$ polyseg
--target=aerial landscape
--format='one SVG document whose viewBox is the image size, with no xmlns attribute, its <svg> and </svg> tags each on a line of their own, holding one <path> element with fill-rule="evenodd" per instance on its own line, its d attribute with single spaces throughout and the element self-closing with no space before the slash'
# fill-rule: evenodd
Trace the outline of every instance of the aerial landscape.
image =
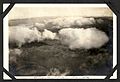
<svg viewBox="0 0 120 82">
<path fill-rule="evenodd" d="M 33 17 L 19 18 L 9 19 L 9 44 L 8 42 L 9 48 L 9 67 L 10 73 L 16 76 L 73 76 L 94 75 L 105 75 L 109 73 L 112 68 L 113 64 L 113 17 L 111 16 L 71 16 L 67 15 L 69 16 L 49 16 Z"/>
</svg>

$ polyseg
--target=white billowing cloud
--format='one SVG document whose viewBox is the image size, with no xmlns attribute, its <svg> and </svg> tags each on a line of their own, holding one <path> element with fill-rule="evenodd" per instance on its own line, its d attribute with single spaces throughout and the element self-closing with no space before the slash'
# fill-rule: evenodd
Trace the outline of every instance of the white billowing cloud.
<svg viewBox="0 0 120 82">
<path fill-rule="evenodd" d="M 44 29 L 44 32 L 42 34 L 42 38 L 45 39 L 53 39 L 51 40 L 56 39 L 57 39 L 57 37 L 56 33 L 54 33 L 46 29 Z"/>
<path fill-rule="evenodd" d="M 82 17 L 74 21 L 74 25 L 82 26 L 83 25 L 88 25 L 95 24 L 95 19 L 93 18 L 84 18 Z"/>
<path fill-rule="evenodd" d="M 51 40 L 55 39 L 58 39 L 57 34 L 50 31 L 46 29 L 45 28 L 43 32 L 39 32 L 37 28 L 35 27 L 31 27 L 33 28 L 25 26 L 21 25 L 23 26 L 18 26 L 10 27 L 9 32 L 9 41 L 11 45 L 11 43 L 15 44 L 19 47 L 20 47 L 26 43 L 29 43 L 37 41 L 38 42 L 42 41 L 46 39 L 53 39 Z"/>
<path fill-rule="evenodd" d="M 20 47 L 24 44 L 26 43 L 30 43 L 34 41 L 39 41 L 37 42 L 41 41 L 41 33 L 35 28 L 30 28 L 19 26 L 13 26 L 15 27 L 10 27 L 9 30 L 9 41 L 10 43 L 14 43 L 19 47 Z"/>
<path fill-rule="evenodd" d="M 35 23 L 34 26 L 39 30 L 43 30 L 45 28 L 45 24 L 43 23 Z"/>
<path fill-rule="evenodd" d="M 74 24 L 74 21 L 77 20 L 77 17 L 58 17 L 60 18 L 56 18 L 52 20 L 48 21 L 48 23 L 50 23 L 55 26 L 65 27 L 69 27 Z"/>
<path fill-rule="evenodd" d="M 66 27 L 64 28 L 69 27 L 71 27 L 75 25 L 80 26 L 87 25 L 91 25 L 96 23 L 96 20 L 95 19 L 91 17 L 92 18 L 80 17 L 58 17 L 54 18 L 52 20 L 52 18 L 47 20 L 45 19 L 44 18 L 42 22 L 37 22 L 33 25 L 39 30 L 41 30 L 49 28 L 50 29 L 60 29 Z"/>
<path fill-rule="evenodd" d="M 79 25 L 77 26 L 87 25 L 94 24 L 95 23 L 95 19 L 93 18 L 77 17 L 58 17 L 60 18 L 56 18 L 52 20 L 47 21 L 47 24 L 50 23 L 55 26 L 66 27 L 70 27 L 72 25 Z"/>
<path fill-rule="evenodd" d="M 59 32 L 59 38 L 62 43 L 63 44 L 69 46 L 70 49 L 76 49 L 74 48 L 85 49 L 98 48 L 102 46 L 107 42 L 108 42 L 109 39 L 107 35 L 103 32 L 95 28 L 90 28 L 86 29 L 82 28 L 63 28 L 65 29 L 61 29 Z"/>
<path fill-rule="evenodd" d="M 100 47 L 105 44 L 108 40 L 108 39 L 107 35 L 103 32 L 95 28 L 90 28 L 86 29 L 82 28 L 74 28 L 74 25 L 82 26 L 83 25 L 89 25 L 97 23 L 95 22 L 97 21 L 93 18 L 79 17 L 56 17 L 58 18 L 49 19 L 44 21 L 44 19 L 43 18 L 42 22 L 37 22 L 33 25 L 22 25 L 10 27 L 9 33 L 9 37 L 10 43 L 14 43 L 19 47 L 20 47 L 26 43 L 30 43 L 36 41 L 40 42 L 41 41 L 46 40 L 44 39 L 49 39 L 53 40 L 55 39 L 59 39 L 58 35 L 60 36 L 60 40 L 63 44 L 68 45 L 71 49 L 76 48 L 86 48 L 84 49 L 96 48 Z M 102 23 L 103 21 L 104 20 L 99 20 L 98 23 Z M 51 31 L 53 31 L 58 32 L 58 30 L 60 30 L 59 33 L 58 34 Z M 38 31 L 41 30 L 42 30 L 42 32 Z"/>
</svg>

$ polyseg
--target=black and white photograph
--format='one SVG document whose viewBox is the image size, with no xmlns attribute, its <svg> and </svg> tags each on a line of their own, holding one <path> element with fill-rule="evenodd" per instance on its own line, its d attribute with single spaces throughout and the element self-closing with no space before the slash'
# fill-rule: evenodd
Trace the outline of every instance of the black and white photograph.
<svg viewBox="0 0 120 82">
<path fill-rule="evenodd" d="M 108 75 L 109 73 L 116 64 L 115 59 L 117 59 L 113 57 L 114 51 L 113 46 L 116 46 L 113 44 L 114 38 L 114 33 L 113 29 L 114 23 L 113 25 L 114 14 L 110 8 L 105 4 L 102 5 L 98 4 L 15 4 L 15 5 L 10 11 L 7 16 L 6 15 L 8 21 L 4 24 L 8 25 L 7 31 L 4 32 L 6 36 L 4 40 L 7 42 L 5 43 L 6 47 L 5 53 L 9 53 L 4 58 L 5 64 L 4 62 L 4 66 L 8 67 L 8 71 L 13 75 L 17 77 L 21 76 L 25 77 L 28 76 L 48 76 L 46 77 L 54 76 L 59 78 L 59 76 L 64 76 L 64 78 L 68 76 L 71 76 L 79 78 L 79 76 L 104 76 Z"/>
</svg>

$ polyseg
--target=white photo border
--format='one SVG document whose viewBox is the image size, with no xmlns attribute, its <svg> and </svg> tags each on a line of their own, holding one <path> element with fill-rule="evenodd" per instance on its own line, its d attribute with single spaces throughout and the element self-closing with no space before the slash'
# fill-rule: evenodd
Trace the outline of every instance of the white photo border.
<svg viewBox="0 0 120 82">
<path fill-rule="evenodd" d="M 3 43 L 4 41 L 3 48 L 3 66 L 8 72 L 9 70 L 9 49 L 8 40 L 9 36 L 8 32 L 9 34 L 8 30 L 9 32 L 8 23 L 8 15 L 9 13 L 4 17 L 3 22 L 3 36 L 4 34 L 3 39 Z M 92 75 L 88 76 L 15 76 L 16 79 L 105 79 L 106 76 L 95 76 Z M 32 5 L 32 7 L 44 6 L 49 6 L 54 7 L 58 6 L 59 8 L 59 6 L 62 7 L 60 6 L 64 7 L 70 5 L 68 6 L 73 6 L 78 7 L 76 6 L 85 7 L 108 7 L 107 4 L 45 4 L 37 3 L 39 4 L 15 4 L 14 7 L 31 7 L 31 6 Z M 113 69 L 117 64 L 117 17 L 113 12 Z M 4 11 L 7 5 L 5 4 L 3 4 L 3 9 Z M 8 78 L 3 78 L 6 79 Z"/>
</svg>

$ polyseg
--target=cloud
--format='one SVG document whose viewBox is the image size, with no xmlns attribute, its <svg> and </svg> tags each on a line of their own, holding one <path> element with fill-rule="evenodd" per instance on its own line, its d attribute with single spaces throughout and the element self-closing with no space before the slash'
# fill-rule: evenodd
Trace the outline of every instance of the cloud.
<svg viewBox="0 0 120 82">
<path fill-rule="evenodd" d="M 53 39 L 51 40 L 56 39 L 57 39 L 57 34 L 50 31 L 46 29 L 44 29 L 44 31 L 42 33 L 42 38 L 45 39 Z"/>
<path fill-rule="evenodd" d="M 41 35 L 41 33 L 35 28 L 30 28 L 19 26 L 13 26 L 15 27 L 10 27 L 9 30 L 9 41 L 10 43 L 14 43 L 19 47 L 20 47 L 24 44 L 26 43 L 30 43 L 34 41 L 38 41 L 38 42 L 42 40 Z"/>
<path fill-rule="evenodd" d="M 95 23 L 95 19 L 93 18 L 77 17 L 60 17 L 56 18 L 52 20 L 47 21 L 47 24 L 50 23 L 54 26 L 66 27 L 70 27 L 72 25 L 76 25 L 80 26 L 85 25 L 90 25 Z"/>
<path fill-rule="evenodd" d="M 88 49 L 92 48 L 96 48 L 100 47 L 105 44 L 108 40 L 108 39 L 107 35 L 103 32 L 95 28 L 91 28 L 85 29 L 81 27 L 83 25 L 89 25 L 97 23 L 95 22 L 102 23 L 103 21 L 104 20 L 100 20 L 96 21 L 94 18 L 78 17 L 57 17 L 55 18 L 46 18 L 41 19 L 41 22 L 36 22 L 35 24 L 31 25 L 22 25 L 14 26 L 10 27 L 9 33 L 9 37 L 10 43 L 14 43 L 19 47 L 20 47 L 26 43 L 29 43 L 37 41 L 39 42 L 45 40 L 45 39 L 49 39 L 53 40 L 55 39 L 59 39 L 58 34 L 60 37 L 60 42 L 61 40 L 63 44 L 68 45 L 71 49 L 74 48 L 84 48 Z M 75 25 L 79 26 L 79 28 L 75 28 L 74 25 Z M 79 44 L 74 44 L 77 43 Z"/>
<path fill-rule="evenodd" d="M 23 26 L 13 26 L 15 27 L 10 27 L 9 32 L 9 40 L 10 44 L 14 44 L 18 46 L 19 47 L 20 47 L 26 43 L 29 43 L 37 41 L 38 42 L 42 41 L 46 39 L 53 39 L 51 40 L 56 39 L 58 39 L 57 34 L 46 29 L 45 28 L 43 32 L 41 32 L 35 27 L 29 28 L 31 27 Z"/>
<path fill-rule="evenodd" d="M 53 18 L 49 19 L 49 17 L 46 21 L 46 18 L 41 20 L 42 21 L 34 23 L 34 25 L 38 30 L 43 31 L 45 29 L 53 30 L 56 29 L 68 28 L 71 27 L 76 26 L 80 27 L 84 25 L 91 25 L 96 23 L 96 20 L 94 18 L 90 17 L 91 18 L 81 17 L 55 17 L 57 18 Z"/>
<path fill-rule="evenodd" d="M 61 29 L 59 32 L 59 38 L 62 44 L 69 46 L 70 49 L 74 49 L 78 48 L 81 49 L 85 49 L 98 48 L 102 46 L 107 42 L 108 42 L 109 39 L 107 35 L 103 32 L 95 28 L 90 28 L 86 29 L 82 28 L 63 28 L 65 29 Z"/>
</svg>

